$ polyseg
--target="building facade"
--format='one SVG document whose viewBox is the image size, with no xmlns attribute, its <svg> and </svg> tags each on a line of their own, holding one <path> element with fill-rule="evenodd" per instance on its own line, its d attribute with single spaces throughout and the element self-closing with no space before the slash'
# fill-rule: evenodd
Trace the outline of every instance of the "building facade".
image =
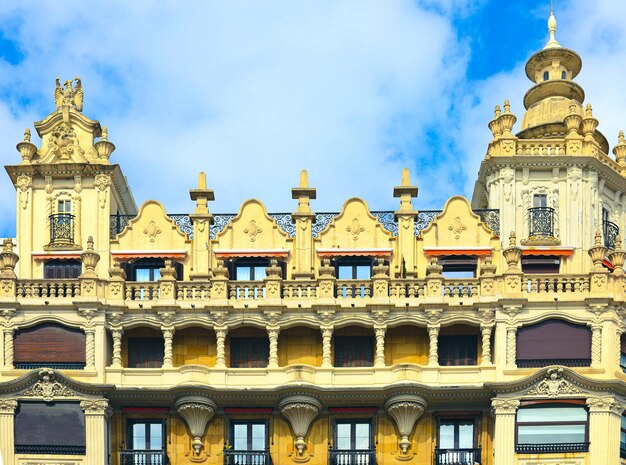
<svg viewBox="0 0 626 465">
<path fill-rule="evenodd" d="M 626 462 L 626 395 L 623 338 L 626 295 L 625 254 L 619 232 L 626 224 L 626 142 L 622 133 L 612 151 L 575 79 L 582 67 L 580 56 L 555 41 L 556 20 L 550 16 L 548 45 L 529 59 L 525 70 L 533 84 L 525 97 L 520 131 L 512 133 L 517 120 L 507 100 L 488 124 L 493 134 L 479 172 L 472 200 L 451 197 L 440 211 L 417 211 L 411 203 L 418 193 L 406 169 L 391 193 L 399 200 L 396 211 L 371 211 L 362 199 L 348 199 L 338 213 L 314 212 L 315 191 L 303 170 L 293 193 L 294 213 L 268 213 L 261 201 L 247 200 L 235 214 L 211 214 L 208 203 L 215 199 L 203 173 L 190 191 L 193 213 L 172 215 L 156 200 L 137 207 L 122 170 L 109 160 L 115 148 L 103 126 L 83 114 L 83 89 L 79 79 L 56 84 L 56 110 L 34 126 L 42 141 L 40 148 L 31 142 L 29 129 L 17 148 L 23 160 L 5 168 L 17 191 L 16 239 L 5 239 L 0 257 L 0 451 L 5 465 L 218 465 L 320 464 L 349 465 L 433 464 L 438 465 L 615 465 Z"/>
</svg>

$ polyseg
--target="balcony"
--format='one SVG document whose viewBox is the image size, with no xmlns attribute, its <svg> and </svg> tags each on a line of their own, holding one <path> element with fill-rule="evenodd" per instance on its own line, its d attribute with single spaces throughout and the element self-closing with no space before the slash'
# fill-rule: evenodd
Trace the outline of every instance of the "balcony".
<svg viewBox="0 0 626 465">
<path fill-rule="evenodd" d="M 591 366 L 591 359 L 525 359 L 521 360 L 517 360 L 516 363 L 518 368 L 537 368 L 557 365 L 571 367 L 586 367 Z"/>
<path fill-rule="evenodd" d="M 49 215 L 50 227 L 50 241 L 49 248 L 55 248 L 75 247 L 74 238 L 74 222 L 75 218 L 74 214 L 64 213 L 55 214 Z"/>
<path fill-rule="evenodd" d="M 481 448 L 457 449 L 442 449 L 436 448 L 435 453 L 435 465 L 472 465 L 481 464 Z"/>
<path fill-rule="evenodd" d="M 528 209 L 529 232 L 528 239 L 521 242 L 525 245 L 554 245 L 559 243 L 555 236 L 555 219 L 556 213 L 554 208 L 548 207 L 534 207 Z"/>
<path fill-rule="evenodd" d="M 167 465 L 170 463 L 165 450 L 138 450 L 134 449 L 132 450 L 120 450 L 120 465 Z"/>
<path fill-rule="evenodd" d="M 538 454 L 561 453 L 589 452 L 589 442 L 582 443 L 570 443 L 548 444 L 517 444 L 515 450 L 516 453 L 521 454 Z"/>
<path fill-rule="evenodd" d="M 616 249 L 615 248 L 615 243 L 616 239 L 619 234 L 619 228 L 616 224 L 612 222 L 607 220 L 603 220 L 603 228 L 604 246 L 612 250 Z"/>
<path fill-rule="evenodd" d="M 262 451 L 247 451 L 225 450 L 223 452 L 224 461 L 223 464 L 226 465 L 271 465 L 271 457 L 269 451 L 266 450 Z"/>
<path fill-rule="evenodd" d="M 329 461 L 330 465 L 376 465 L 376 451 L 372 449 L 370 450 L 329 450 Z"/>
</svg>

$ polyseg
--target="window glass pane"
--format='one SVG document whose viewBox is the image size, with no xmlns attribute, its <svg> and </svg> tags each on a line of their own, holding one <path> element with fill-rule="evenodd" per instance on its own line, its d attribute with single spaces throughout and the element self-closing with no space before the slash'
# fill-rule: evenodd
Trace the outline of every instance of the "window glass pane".
<svg viewBox="0 0 626 465">
<path fill-rule="evenodd" d="M 145 282 L 150 281 L 150 269 L 144 268 L 138 268 L 134 271 L 136 271 L 136 281 L 141 282 Z"/>
<path fill-rule="evenodd" d="M 337 430 L 336 435 L 337 433 L 337 441 L 336 448 L 342 450 L 351 449 L 351 425 L 344 423 L 338 423 L 336 426 Z"/>
<path fill-rule="evenodd" d="M 234 437 L 233 444 L 233 448 L 236 450 L 247 450 L 248 446 L 247 445 L 247 437 L 248 439 L 247 429 L 248 429 L 246 424 L 235 424 L 233 428 L 233 433 Z"/>
<path fill-rule="evenodd" d="M 518 431 L 518 444 L 554 444 L 577 443 L 581 443 L 585 442 L 585 425 L 547 425 L 545 426 L 519 426 Z"/>
<path fill-rule="evenodd" d="M 536 194 L 533 199 L 534 205 L 532 206 L 537 207 L 547 207 L 547 196 L 542 194 Z"/>
<path fill-rule="evenodd" d="M 150 431 L 150 450 L 159 450 L 163 449 L 163 440 L 162 435 L 163 425 L 160 423 L 153 423 L 149 425 Z"/>
<path fill-rule="evenodd" d="M 622 416 L 621 419 L 621 429 L 622 429 L 626 430 L 626 416 Z"/>
<path fill-rule="evenodd" d="M 440 433 L 440 441 L 439 448 L 444 449 L 451 449 L 455 448 L 454 433 L 454 423 L 443 423 L 443 421 L 440 425 L 439 435 Z"/>
<path fill-rule="evenodd" d="M 266 428 L 264 424 L 252 424 L 252 450 L 264 450 L 266 442 L 265 437 Z"/>
<path fill-rule="evenodd" d="M 441 272 L 444 277 L 444 278 L 451 279 L 471 279 L 475 277 L 475 272 L 473 271 L 458 271 L 454 270 L 450 271 L 446 271 L 445 269 Z"/>
<path fill-rule="evenodd" d="M 337 269 L 337 275 L 338 279 L 352 279 L 352 266 L 338 266 Z"/>
<path fill-rule="evenodd" d="M 132 449 L 146 449 L 146 425 L 142 423 L 137 424 L 132 424 Z"/>
<path fill-rule="evenodd" d="M 626 433 L 625 431 L 621 431 L 620 442 L 620 448 L 622 449 L 626 449 Z"/>
<path fill-rule="evenodd" d="M 251 268 L 248 266 L 242 266 L 236 268 L 236 280 L 247 281 L 251 279 Z"/>
<path fill-rule="evenodd" d="M 464 422 L 459 424 L 459 448 L 464 449 L 474 448 L 474 427 L 473 423 L 468 423 Z"/>
<path fill-rule="evenodd" d="M 153 280 L 156 280 L 160 279 L 161 275 L 160 274 L 160 269 L 158 268 L 156 268 L 152 270 L 153 272 Z"/>
<path fill-rule="evenodd" d="M 528 422 L 583 422 L 587 420 L 587 411 L 582 407 L 544 407 L 540 408 L 523 408 L 518 411 L 517 421 L 521 423 Z"/>
<path fill-rule="evenodd" d="M 370 266 L 362 265 L 358 265 L 360 266 L 356 266 L 356 278 L 359 279 L 370 279 L 371 275 L 371 270 Z"/>
<path fill-rule="evenodd" d="M 355 426 L 355 446 L 354 444 L 355 449 L 369 449 L 370 445 L 370 427 L 369 423 L 357 423 Z"/>
<path fill-rule="evenodd" d="M 261 280 L 265 279 L 266 275 L 266 267 L 262 266 L 257 266 L 255 267 L 254 268 L 254 279 L 257 280 Z"/>
</svg>

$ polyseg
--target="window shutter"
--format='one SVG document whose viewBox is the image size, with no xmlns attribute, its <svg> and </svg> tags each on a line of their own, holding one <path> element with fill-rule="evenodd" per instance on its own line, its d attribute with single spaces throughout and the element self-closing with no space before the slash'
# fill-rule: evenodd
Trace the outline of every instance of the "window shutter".
<svg viewBox="0 0 626 465">
<path fill-rule="evenodd" d="M 339 367 L 369 367 L 373 366 L 374 356 L 374 338 L 367 336 L 337 336 L 334 340 L 334 366 Z"/>
<path fill-rule="evenodd" d="M 232 368 L 266 368 L 269 357 L 269 341 L 267 338 L 251 337 L 234 337 L 230 339 L 231 365 Z"/>
<path fill-rule="evenodd" d="M 22 329 L 16 333 L 14 341 L 14 360 L 16 364 L 23 363 L 39 364 L 44 365 L 48 363 L 77 363 L 85 365 L 85 334 L 80 330 L 51 323 L 45 323 L 34 327 Z"/>
<path fill-rule="evenodd" d="M 575 366 L 576 364 L 589 365 L 591 356 L 591 332 L 588 327 L 574 324 L 560 320 L 548 320 L 534 325 L 520 328 L 517 334 L 517 358 L 519 366 L 531 366 L 533 363 L 538 366 L 543 366 L 538 361 L 552 362 L 557 361 Z"/>
<path fill-rule="evenodd" d="M 164 341 L 162 338 L 154 337 L 132 337 L 128 339 L 128 368 L 158 368 L 162 366 L 164 354 Z"/>
</svg>

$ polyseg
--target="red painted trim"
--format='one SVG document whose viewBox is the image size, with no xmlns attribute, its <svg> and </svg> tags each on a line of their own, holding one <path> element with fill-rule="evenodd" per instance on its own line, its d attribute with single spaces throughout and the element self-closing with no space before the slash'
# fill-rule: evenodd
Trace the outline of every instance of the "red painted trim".
<svg viewBox="0 0 626 465">
<path fill-rule="evenodd" d="M 573 254 L 573 249 L 522 249 L 522 256 L 557 256 L 568 257 Z"/>
<path fill-rule="evenodd" d="M 122 407 L 122 412 L 125 413 L 169 413 L 169 409 L 164 407 Z"/>
<path fill-rule="evenodd" d="M 68 259 L 80 259 L 81 255 L 78 253 L 58 254 L 54 254 L 54 255 L 42 253 L 43 254 L 33 254 L 33 258 L 36 259 L 40 260 L 61 259 L 61 260 Z"/>
<path fill-rule="evenodd" d="M 379 409 L 376 407 L 330 407 L 329 410 L 330 413 L 376 413 Z"/>
<path fill-rule="evenodd" d="M 609 260 L 605 259 L 604 258 L 602 264 L 611 270 L 614 270 L 614 266 L 613 265 Z"/>
<path fill-rule="evenodd" d="M 545 404 L 567 404 L 582 405 L 586 405 L 586 401 L 583 399 L 557 399 L 549 400 L 537 400 L 531 401 L 529 400 L 520 402 L 520 406 L 525 406 Z"/>
<path fill-rule="evenodd" d="M 179 253 L 172 253 L 162 252 L 154 251 L 156 252 L 128 253 L 118 253 L 112 252 L 113 258 L 118 259 L 125 260 L 129 260 L 137 258 L 166 258 L 182 260 L 187 254 L 183 252 Z"/>
<path fill-rule="evenodd" d="M 442 256 L 459 255 L 482 256 L 491 256 L 492 251 L 488 249 L 440 249 L 436 250 L 425 250 L 424 252 L 426 256 Z"/>
<path fill-rule="evenodd" d="M 270 258 L 272 257 L 283 258 L 287 258 L 290 252 L 286 251 L 278 251 L 274 252 L 264 251 L 254 252 L 256 251 L 242 252 L 222 252 L 216 251 L 215 254 L 217 258 L 227 259 L 231 258 L 250 257 Z"/>
<path fill-rule="evenodd" d="M 270 408 L 248 408 L 238 407 L 234 408 L 225 408 L 224 411 L 225 414 L 271 414 L 273 410 Z"/>
<path fill-rule="evenodd" d="M 442 418 L 447 418 L 468 417 L 472 417 L 479 416 L 483 413 L 480 411 L 447 411 L 443 412 L 436 412 L 435 415 Z"/>
<path fill-rule="evenodd" d="M 365 250 L 361 251 L 348 251 L 339 249 L 335 251 L 318 251 L 317 253 L 320 258 L 327 258 L 349 256 L 379 257 L 389 257 L 392 255 L 392 251 L 369 251 Z"/>
</svg>

